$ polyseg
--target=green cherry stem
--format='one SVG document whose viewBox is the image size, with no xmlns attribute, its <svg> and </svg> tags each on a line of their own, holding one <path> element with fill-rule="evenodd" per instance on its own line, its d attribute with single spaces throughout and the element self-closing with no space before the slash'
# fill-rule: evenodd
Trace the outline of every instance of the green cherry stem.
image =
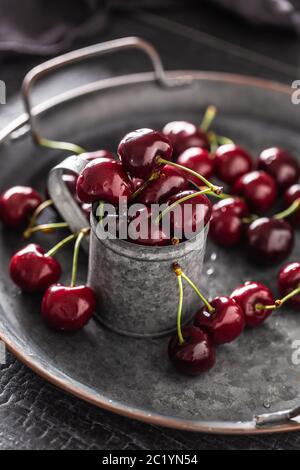
<svg viewBox="0 0 300 470">
<path fill-rule="evenodd" d="M 54 256 L 61 248 L 75 239 L 78 235 L 78 233 L 76 233 L 70 235 L 59 242 L 52 248 L 46 253 L 46 256 Z"/>
<path fill-rule="evenodd" d="M 30 219 L 28 226 L 26 230 L 32 228 L 35 224 L 37 219 L 42 212 L 47 208 L 53 205 L 55 203 L 50 199 L 43 202 L 37 207 L 32 216 Z"/>
<path fill-rule="evenodd" d="M 196 197 L 203 194 L 209 194 L 211 189 L 207 188 L 200 191 L 196 192 L 192 194 L 189 194 L 179 199 L 173 203 L 169 206 L 164 209 L 158 216 L 155 220 L 155 223 L 158 224 L 166 214 L 170 212 L 173 208 L 180 204 Z"/>
<path fill-rule="evenodd" d="M 256 310 L 272 310 L 277 309 L 281 307 L 289 300 L 296 296 L 296 295 L 300 294 L 300 283 L 297 288 L 296 288 L 288 294 L 282 298 L 275 301 L 274 305 L 267 305 L 265 306 L 261 304 L 257 304 L 255 307 Z"/>
<path fill-rule="evenodd" d="M 133 193 L 132 193 L 129 199 L 130 199 L 131 202 L 133 200 L 143 192 L 148 186 L 150 182 L 155 180 L 159 178 L 160 176 L 160 172 L 156 171 L 152 173 L 152 175 Z"/>
<path fill-rule="evenodd" d="M 200 129 L 205 132 L 207 132 L 216 116 L 217 112 L 217 108 L 215 106 L 211 105 L 209 106 L 208 106 L 203 117 L 202 121 L 200 125 Z"/>
<path fill-rule="evenodd" d="M 43 147 L 44 147 L 57 150 L 64 150 L 69 151 L 72 153 L 78 154 L 78 155 L 86 152 L 86 150 L 82 147 L 76 144 L 65 142 L 52 140 L 45 138 L 42 137 L 37 139 L 37 144 Z"/>
<path fill-rule="evenodd" d="M 283 219 L 288 217 L 298 210 L 299 208 L 300 210 L 300 199 L 296 199 L 287 209 L 275 215 L 274 216 L 275 219 Z"/>
<path fill-rule="evenodd" d="M 74 248 L 73 258 L 72 271 L 71 282 L 70 287 L 75 287 L 76 285 L 77 274 L 78 264 L 78 259 L 81 242 L 84 237 L 90 232 L 90 228 L 83 228 L 77 235 L 77 236 Z"/>
<path fill-rule="evenodd" d="M 68 228 L 68 224 L 65 222 L 60 222 L 58 223 L 54 223 L 37 225 L 37 226 L 27 229 L 23 232 L 23 236 L 25 239 L 29 239 L 33 233 L 39 232 L 40 231 L 44 233 L 50 233 L 55 230 L 57 229 L 64 228 Z"/>
<path fill-rule="evenodd" d="M 184 343 L 184 339 L 182 334 L 181 325 L 182 308 L 183 304 L 183 292 L 182 277 L 181 275 L 176 273 L 179 291 L 178 307 L 177 314 L 177 333 L 180 346 Z"/>
<path fill-rule="evenodd" d="M 161 157 L 158 157 L 157 160 L 158 163 L 163 164 L 169 165 L 191 174 L 192 175 L 200 180 L 213 192 L 217 194 L 221 194 L 223 192 L 223 188 L 215 185 L 213 184 L 204 177 L 198 173 L 191 169 L 177 163 L 166 160 Z"/>
</svg>

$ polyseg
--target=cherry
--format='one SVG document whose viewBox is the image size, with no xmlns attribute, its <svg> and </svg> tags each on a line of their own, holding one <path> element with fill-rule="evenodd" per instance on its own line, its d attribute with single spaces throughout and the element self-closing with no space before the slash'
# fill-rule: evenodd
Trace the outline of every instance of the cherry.
<svg viewBox="0 0 300 470">
<path fill-rule="evenodd" d="M 298 163 L 295 159 L 290 153 L 285 150 L 281 149 L 277 147 L 271 147 L 273 148 L 268 148 L 262 151 L 258 159 L 258 168 L 265 171 L 273 177 L 277 184 L 278 188 L 282 191 L 286 190 L 290 186 L 298 181 L 300 174 L 300 167 Z"/>
<path fill-rule="evenodd" d="M 300 262 L 295 262 L 285 265 L 280 271 L 278 277 L 278 288 L 281 295 L 285 296 L 300 286 Z M 300 294 L 299 294 L 289 300 L 289 303 L 299 309 L 300 305 Z"/>
<path fill-rule="evenodd" d="M 174 366 L 180 371 L 188 375 L 197 375 L 208 370 L 214 366 L 216 358 L 215 357 L 215 351 L 211 337 L 201 329 L 195 326 L 187 326 L 182 329 L 182 334 L 184 339 L 184 343 L 180 344 L 177 333 L 172 336 L 169 343 L 168 350 L 169 357 Z"/>
<path fill-rule="evenodd" d="M 182 208 L 180 213 L 176 211 L 176 207 L 174 207 L 175 211 L 170 211 L 170 225 L 175 235 L 182 233 L 187 238 L 191 237 L 207 225 L 211 217 L 212 206 L 210 201 L 204 194 L 198 195 L 184 202 L 178 202 L 183 198 L 198 192 L 193 190 L 186 191 L 183 191 L 172 196 L 167 202 L 168 206 L 170 206 L 176 203 Z M 187 218 L 187 212 L 184 208 L 189 205 L 191 206 L 191 216 Z"/>
<path fill-rule="evenodd" d="M 236 301 L 244 312 L 246 324 L 249 326 L 254 327 L 258 326 L 268 318 L 272 312 L 272 310 L 262 309 L 259 310 L 255 307 L 258 305 L 274 305 L 274 297 L 271 291 L 264 285 L 260 283 L 254 282 L 245 282 L 245 283 L 236 288 L 232 293 L 230 297 Z"/>
<path fill-rule="evenodd" d="M 300 201 L 300 184 L 298 183 L 293 185 L 285 191 L 284 199 L 286 207 L 290 207 L 293 202 L 299 199 Z M 291 215 L 289 219 L 293 226 L 298 227 L 300 227 L 300 209 L 299 209 Z"/>
<path fill-rule="evenodd" d="M 242 176 L 234 183 L 232 191 L 235 194 L 245 198 L 250 207 L 251 210 L 255 213 L 261 214 L 270 209 L 275 201 L 277 194 L 275 181 L 270 175 L 263 171 L 253 171 Z"/>
<path fill-rule="evenodd" d="M 106 158 L 98 158 L 89 162 L 78 177 L 76 189 L 78 197 L 82 202 L 89 203 L 96 202 L 102 200 L 109 203 L 117 205 L 121 196 L 128 197 L 131 195 L 133 190 L 131 182 L 122 167 L 122 163 Z"/>
<path fill-rule="evenodd" d="M 141 193 L 138 197 L 136 202 L 142 203 L 146 205 L 153 204 L 160 204 L 165 202 L 168 198 L 177 193 L 181 191 L 187 190 L 189 186 L 187 179 L 176 169 L 168 165 L 166 165 L 162 170 L 158 178 L 150 182 L 147 186 Z"/>
<path fill-rule="evenodd" d="M 139 129 L 129 133 L 122 139 L 118 147 L 118 154 L 125 170 L 133 177 L 140 178 L 146 180 L 156 171 L 163 166 L 156 160 L 160 157 L 166 160 L 171 160 L 172 154 L 172 147 L 168 138 L 160 132 L 148 128 L 144 129 Z"/>
<path fill-rule="evenodd" d="M 263 217 L 255 220 L 250 225 L 247 230 L 246 235 L 247 244 L 250 251 L 250 255 L 260 264 L 268 264 L 279 263 L 289 256 L 294 244 L 294 234 L 290 225 L 285 221 L 281 219 Z"/>
<path fill-rule="evenodd" d="M 213 176 L 214 170 L 214 160 L 206 149 L 199 147 L 192 147 L 187 149 L 182 153 L 179 156 L 176 161 L 179 164 L 191 169 L 200 174 L 207 179 L 209 179 Z M 187 175 L 185 172 L 186 177 L 193 183 L 199 186 L 199 179 L 192 175 Z"/>
<path fill-rule="evenodd" d="M 169 139 L 171 143 L 173 148 L 174 156 L 177 157 L 181 154 L 187 149 L 193 147 L 198 147 L 210 150 L 210 144 L 206 133 L 192 123 L 185 121 L 174 121 L 166 124 L 163 129 L 163 134 Z"/>
<path fill-rule="evenodd" d="M 160 226 L 161 225 L 155 223 L 151 218 L 152 213 L 150 208 L 146 206 L 146 208 L 139 210 L 136 215 L 132 219 L 128 228 L 128 240 L 137 244 L 148 246 L 164 246 L 170 244 L 171 241 L 169 236 L 164 231 Z"/>
<path fill-rule="evenodd" d="M 210 302 L 210 305 L 214 308 L 214 312 L 210 313 L 206 307 L 203 307 L 196 315 L 194 319 L 194 325 L 200 328 L 209 334 L 215 344 L 222 344 L 231 342 L 241 334 L 245 326 L 245 321 L 244 314 L 240 306 L 232 298 L 224 296 L 217 297 Z"/>
<path fill-rule="evenodd" d="M 38 192 L 31 187 L 23 186 L 14 186 L 2 193 L 0 197 L 0 217 L 5 225 L 11 228 L 19 228 L 26 225 L 30 217 L 42 202 L 42 198 Z"/>
<path fill-rule="evenodd" d="M 52 284 L 46 291 L 43 297 L 41 309 L 42 317 L 47 323 L 48 325 L 57 330 L 66 331 L 75 331 L 80 329 L 89 321 L 95 310 L 96 306 L 96 302 L 94 293 L 92 289 L 84 285 L 72 287 L 65 286 L 57 284 Z"/>
<path fill-rule="evenodd" d="M 230 214 L 235 215 L 240 218 L 248 217 L 249 213 L 249 210 L 245 201 L 238 197 L 228 197 L 228 198 L 220 200 L 213 205 L 212 210 L 212 217 L 214 217 L 223 214 Z"/>
<path fill-rule="evenodd" d="M 143 180 L 139 178 L 132 178 L 132 180 L 133 192 L 134 192 L 138 189 L 144 184 L 144 180 Z"/>
<path fill-rule="evenodd" d="M 210 224 L 209 233 L 212 239 L 218 244 L 222 246 L 229 247 L 234 246 L 238 244 L 242 237 L 243 231 L 243 225 L 241 220 L 238 216 L 233 213 L 228 213 L 220 213 L 216 215 L 213 215 Z"/>
<path fill-rule="evenodd" d="M 251 156 L 242 148 L 234 144 L 225 144 L 218 147 L 215 153 L 215 171 L 217 176 L 223 181 L 229 184 L 232 184 L 240 177 L 251 171 L 253 167 L 253 162 Z"/>
<path fill-rule="evenodd" d="M 88 161 L 92 161 L 96 159 L 97 158 L 106 158 L 111 160 L 115 160 L 115 157 L 113 153 L 107 150 L 103 149 L 102 149 L 100 150 L 99 150 L 91 152 L 81 153 L 80 156 L 83 159 Z"/>
<path fill-rule="evenodd" d="M 38 292 L 43 291 L 52 284 L 57 282 L 61 275 L 61 266 L 55 259 L 47 255 L 41 246 L 34 244 L 30 244 L 17 252 L 11 259 L 9 267 L 10 276 L 14 283 L 24 291 L 29 292 Z"/>
</svg>

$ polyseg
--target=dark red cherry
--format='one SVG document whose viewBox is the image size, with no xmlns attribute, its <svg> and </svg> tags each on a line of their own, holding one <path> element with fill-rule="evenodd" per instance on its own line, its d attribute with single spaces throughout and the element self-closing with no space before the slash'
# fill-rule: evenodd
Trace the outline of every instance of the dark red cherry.
<svg viewBox="0 0 300 470">
<path fill-rule="evenodd" d="M 83 285 L 74 287 L 65 286 L 58 284 L 54 284 L 48 288 L 44 295 L 41 308 L 42 318 L 46 321 L 48 325 L 57 330 L 66 331 L 75 331 L 81 329 L 89 321 L 95 310 L 96 306 L 95 296 L 93 290 L 89 287 Z"/>
<path fill-rule="evenodd" d="M 246 240 L 250 256 L 258 263 L 264 265 L 279 263 L 288 257 L 292 250 L 294 243 L 294 233 L 292 228 L 285 220 L 272 218 L 267 218 L 266 217 L 257 219 L 251 223 L 246 232 Z"/>
<path fill-rule="evenodd" d="M 284 201 L 286 206 L 287 207 L 291 206 L 292 203 L 298 199 L 300 200 L 300 183 L 292 185 L 290 188 L 289 187 L 285 193 L 284 197 Z M 300 227 L 300 209 L 299 209 L 293 213 L 289 218 L 289 220 L 293 226 L 298 227 Z"/>
<path fill-rule="evenodd" d="M 182 238 L 178 235 L 182 233 L 186 238 L 190 238 L 204 228 L 208 223 L 211 217 L 212 207 L 211 203 L 207 197 L 203 194 L 195 197 L 184 202 L 179 203 L 170 213 L 170 225 L 176 238 Z M 197 193 L 197 191 L 191 190 L 183 191 L 172 196 L 167 202 L 168 206 L 172 205 L 175 202 L 188 195 Z"/>
<path fill-rule="evenodd" d="M 182 334 L 185 342 L 181 345 L 179 342 L 177 333 L 172 336 L 169 342 L 168 351 L 169 357 L 174 366 L 181 372 L 188 375 L 197 375 L 212 368 L 215 364 L 216 357 L 213 343 L 209 335 L 199 328 L 194 326 L 187 326 L 182 329 Z"/>
<path fill-rule="evenodd" d="M 166 124 L 163 129 L 163 134 L 168 137 L 173 147 L 174 157 L 177 157 L 181 154 L 187 149 L 193 147 L 198 147 L 210 150 L 210 144 L 207 135 L 198 127 L 192 123 L 185 121 L 174 121 Z"/>
<path fill-rule="evenodd" d="M 155 217 L 151 217 L 152 215 L 151 209 L 148 206 L 136 212 L 138 213 L 130 220 L 128 227 L 128 240 L 134 243 L 147 246 L 163 246 L 171 244 L 170 236 L 161 228 L 160 224 L 155 224 Z"/>
<path fill-rule="evenodd" d="M 78 177 L 76 189 L 78 197 L 82 202 L 91 203 L 103 200 L 106 202 L 117 205 L 120 197 L 129 197 L 133 190 L 131 182 L 122 167 L 122 163 L 106 158 L 99 158 L 89 162 Z"/>
<path fill-rule="evenodd" d="M 5 225 L 11 228 L 20 228 L 26 225 L 30 217 L 38 206 L 42 203 L 42 197 L 37 191 L 30 187 L 24 186 L 14 186 L 2 193 L 0 197 L 0 218 Z"/>
<path fill-rule="evenodd" d="M 81 206 L 81 208 L 83 212 L 86 216 L 89 221 L 90 218 L 90 214 L 92 209 L 92 205 L 87 203 L 83 203 Z"/>
<path fill-rule="evenodd" d="M 169 139 L 160 132 L 150 129 L 144 128 L 146 129 L 139 129 L 129 133 L 122 139 L 118 147 L 118 154 L 125 170 L 133 177 L 140 178 L 146 180 L 157 170 L 163 166 L 157 162 L 157 158 L 160 157 L 167 160 L 171 160 L 172 154 L 172 147 Z"/>
<path fill-rule="evenodd" d="M 248 217 L 249 213 L 249 210 L 245 201 L 238 197 L 228 197 L 228 198 L 220 200 L 213 205 L 212 210 L 212 217 L 222 214 L 230 214 L 235 215 L 240 218 Z"/>
<path fill-rule="evenodd" d="M 43 291 L 52 284 L 57 282 L 61 275 L 61 266 L 55 259 L 50 256 L 47 256 L 43 248 L 35 244 L 30 244 L 20 250 L 11 258 L 9 268 L 10 276 L 14 283 L 24 291 L 30 293 Z"/>
<path fill-rule="evenodd" d="M 277 147 L 271 147 L 273 148 L 268 148 L 262 151 L 258 159 L 258 168 L 266 172 L 272 176 L 276 182 L 278 187 L 280 191 L 284 191 L 290 186 L 294 184 L 298 181 L 300 174 L 300 168 L 299 164 L 295 158 L 287 151 Z"/>
<path fill-rule="evenodd" d="M 269 288 L 264 285 L 260 283 L 254 282 L 246 282 L 240 286 L 235 289 L 232 293 L 230 297 L 234 299 L 239 305 L 243 311 L 245 316 L 245 320 L 247 325 L 252 327 L 256 327 L 262 323 L 269 317 L 273 310 L 265 310 L 267 309 L 260 310 L 256 309 L 256 305 L 274 305 L 275 300 L 273 295 Z"/>
<path fill-rule="evenodd" d="M 246 150 L 234 144 L 227 144 L 219 146 L 215 153 L 215 172 L 218 177 L 223 181 L 229 184 L 232 184 L 240 177 L 251 171 L 253 167 L 253 162 L 251 157 Z"/>
<path fill-rule="evenodd" d="M 210 224 L 209 233 L 210 237 L 219 245 L 229 247 L 237 245 L 240 241 L 242 237 L 243 233 L 243 225 L 241 219 L 237 216 L 230 212 L 228 213 L 221 213 L 212 216 Z"/>
<path fill-rule="evenodd" d="M 153 204 L 160 204 L 165 202 L 168 198 L 177 193 L 188 189 L 189 186 L 188 181 L 185 177 L 172 166 L 166 165 L 161 171 L 158 179 L 151 181 L 145 189 L 141 193 L 135 201 L 146 205 Z"/>
<path fill-rule="evenodd" d="M 209 180 L 213 176 L 214 172 L 214 160 L 206 149 L 199 147 L 192 147 L 185 150 L 177 159 L 177 163 L 186 167 L 196 172 L 201 175 L 205 178 Z M 192 175 L 185 173 L 186 178 L 187 178 L 192 182 L 199 186 L 199 179 Z"/>
<path fill-rule="evenodd" d="M 209 313 L 207 308 L 203 307 L 196 315 L 194 319 L 194 325 L 200 328 L 208 333 L 216 345 L 232 342 L 234 340 L 241 334 L 245 326 L 245 320 L 243 311 L 239 305 L 232 298 L 224 296 L 217 297 L 210 302 L 211 306 L 215 309 L 213 313 Z"/>
<path fill-rule="evenodd" d="M 133 193 L 134 192 L 138 190 L 136 189 L 139 189 L 143 184 L 144 182 L 145 181 L 139 178 L 132 178 Z"/>
<path fill-rule="evenodd" d="M 270 175 L 263 171 L 253 171 L 242 176 L 235 182 L 233 187 L 232 192 L 237 195 L 245 198 L 250 208 L 254 213 L 261 214 L 269 210 L 275 202 L 277 194 L 276 184 L 274 180 Z"/>
<path fill-rule="evenodd" d="M 300 286 L 300 262 L 293 262 L 284 266 L 280 271 L 278 277 L 278 287 L 281 297 L 284 297 L 292 291 L 296 289 Z M 299 309 L 300 307 L 300 294 L 295 296 L 289 300 L 289 304 Z"/>
<path fill-rule="evenodd" d="M 88 152 L 80 154 L 80 157 L 88 161 L 92 161 L 98 158 L 106 158 L 111 160 L 115 160 L 115 157 L 113 153 L 107 150 L 103 149 L 95 151 L 91 152 Z"/>
</svg>

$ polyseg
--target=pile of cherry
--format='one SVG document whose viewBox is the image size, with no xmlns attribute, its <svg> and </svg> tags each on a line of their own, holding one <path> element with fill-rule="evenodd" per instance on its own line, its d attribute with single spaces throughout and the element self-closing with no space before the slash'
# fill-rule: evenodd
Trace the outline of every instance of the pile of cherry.
<svg viewBox="0 0 300 470">
<path fill-rule="evenodd" d="M 105 202 L 118 206 L 120 197 L 127 198 L 128 204 L 139 202 L 145 205 L 145 222 L 151 224 L 151 204 L 165 204 L 167 208 L 188 204 L 192 204 L 192 215 L 189 221 L 170 217 L 171 234 L 166 234 L 159 222 L 149 238 L 128 238 L 129 242 L 152 246 L 174 245 L 186 241 L 172 236 L 178 224 L 185 224 L 184 230 L 185 236 L 193 234 L 201 218 L 203 228 L 210 221 L 210 234 L 214 241 L 229 248 L 243 241 L 259 263 L 280 263 L 290 254 L 294 241 L 293 227 L 300 227 L 300 165 L 289 152 L 275 147 L 264 150 L 255 163 L 246 150 L 208 130 L 211 119 L 206 116 L 200 128 L 189 122 L 170 122 L 161 130 L 141 129 L 128 133 L 118 145 L 118 158 L 106 150 L 79 155 L 88 161 L 80 175 L 65 175 L 65 181 L 83 211 L 89 214 L 93 204 Z M 230 296 L 220 296 L 209 302 L 177 264 L 173 265 L 179 288 L 177 332 L 169 342 L 169 356 L 174 365 L 182 372 L 195 375 L 212 367 L 215 362 L 215 346 L 232 341 L 238 337 L 246 326 L 256 327 L 265 321 L 273 311 L 287 302 L 299 309 L 300 303 L 300 262 L 295 262 L 283 267 L 279 272 L 278 285 L 281 298 L 276 300 L 268 287 L 256 282 L 249 282 L 236 288 Z M 97 305 L 91 288 L 84 285 L 76 286 L 78 255 L 81 240 L 90 232 L 88 227 L 75 234 L 71 234 L 46 253 L 41 246 L 31 243 L 17 252 L 10 261 L 10 276 L 17 286 L 27 293 L 43 292 L 42 317 L 52 327 L 58 330 L 73 331 L 82 327 L 89 321 Z M 30 187 L 16 186 L 5 191 L 0 197 L 0 217 L 4 224 L 12 229 L 24 229 L 27 238 L 40 230 L 44 232 L 66 227 L 65 223 L 38 225 L 37 220 L 43 209 L 51 205 L 52 201 L 43 201 L 39 193 Z M 205 305 L 195 316 L 193 325 L 181 328 L 181 314 L 183 298 L 182 279 L 188 282 Z M 69 287 L 59 284 L 62 269 L 54 256 L 64 245 L 75 241 L 71 282 Z M 265 216 L 275 203 L 278 195 L 284 201 L 285 209 L 272 216 Z M 227 193 L 217 184 L 210 181 L 214 176 L 228 187 Z M 220 199 L 213 205 L 207 196 Z"/>
</svg>

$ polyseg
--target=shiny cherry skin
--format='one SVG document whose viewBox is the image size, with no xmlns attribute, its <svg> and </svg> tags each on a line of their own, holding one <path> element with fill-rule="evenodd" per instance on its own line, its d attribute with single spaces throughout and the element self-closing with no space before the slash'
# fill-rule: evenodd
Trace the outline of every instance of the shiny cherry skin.
<svg viewBox="0 0 300 470">
<path fill-rule="evenodd" d="M 166 124 L 163 129 L 163 133 L 171 142 L 173 149 L 175 159 L 187 149 L 193 147 L 198 147 L 210 150 L 210 144 L 207 135 L 198 127 L 192 123 L 185 121 L 174 121 Z"/>
<path fill-rule="evenodd" d="M 215 297 L 210 303 L 215 310 L 210 314 L 205 306 L 195 315 L 194 321 L 194 325 L 200 328 L 209 334 L 215 345 L 218 345 L 228 343 L 236 339 L 242 332 L 245 326 L 245 317 L 242 309 L 232 298 L 225 296 Z"/>
<path fill-rule="evenodd" d="M 158 179 L 151 181 L 145 189 L 141 193 L 137 198 L 136 202 L 138 202 L 146 205 L 153 204 L 160 204 L 165 202 L 169 198 L 173 195 L 177 193 L 188 189 L 189 185 L 188 180 L 179 172 L 172 166 L 166 165 L 161 171 Z"/>
<path fill-rule="evenodd" d="M 255 305 L 273 305 L 275 301 L 274 297 L 272 293 L 269 288 L 264 285 L 260 283 L 254 282 L 246 282 L 235 289 L 230 296 L 230 297 L 236 301 L 239 305 L 243 311 L 245 316 L 246 325 L 253 327 L 257 326 L 264 322 L 270 315 L 272 312 L 272 310 L 257 310 Z"/>
<path fill-rule="evenodd" d="M 155 223 L 155 221 L 151 219 L 152 214 L 151 212 L 151 208 L 146 207 L 136 212 L 138 213 L 130 220 L 128 227 L 128 240 L 134 243 L 151 247 L 152 246 L 165 246 L 171 244 L 171 240 L 169 235 L 164 231 L 160 225 Z"/>
<path fill-rule="evenodd" d="M 182 233 L 186 238 L 190 238 L 205 227 L 208 223 L 210 221 L 212 209 L 212 205 L 208 198 L 203 194 L 202 194 L 188 200 L 179 204 L 170 213 L 170 225 L 176 238 L 182 238 L 178 235 Z M 197 193 L 197 191 L 191 190 L 183 191 L 172 196 L 166 203 L 170 205 L 182 198 L 188 195 Z M 181 205 L 181 212 L 176 212 L 177 207 Z M 189 209 L 192 212 L 184 212 Z M 185 208 L 191 206 L 187 209 Z"/>
<path fill-rule="evenodd" d="M 233 186 L 232 191 L 234 194 L 245 198 L 251 210 L 255 213 L 262 214 L 270 209 L 273 205 L 277 196 L 277 190 L 275 180 L 270 175 L 263 171 L 254 171 L 244 175 L 237 179 Z"/>
<path fill-rule="evenodd" d="M 289 187 L 286 191 L 284 195 L 284 200 L 286 207 L 290 207 L 292 203 L 298 199 L 300 200 L 300 183 L 292 185 L 290 188 Z M 300 226 L 300 209 L 299 209 L 293 213 L 289 218 L 290 223 L 295 227 L 299 228 Z"/>
<path fill-rule="evenodd" d="M 88 152 L 80 154 L 80 157 L 88 161 L 92 161 L 98 158 L 106 158 L 112 160 L 112 161 L 116 159 L 113 153 L 109 151 L 104 149 L 101 149 L 96 151 L 90 152 Z"/>
<path fill-rule="evenodd" d="M 214 167 L 215 165 L 214 160 L 206 149 L 199 147 L 192 147 L 185 150 L 177 159 L 176 163 L 184 166 L 198 173 L 208 180 L 210 180 L 214 173 Z M 201 183 L 198 178 L 186 172 L 182 171 L 186 177 L 192 182 L 199 186 Z"/>
<path fill-rule="evenodd" d="M 41 292 L 47 289 L 52 284 L 58 282 L 61 275 L 61 266 L 53 257 L 45 255 L 45 252 L 41 246 L 34 244 L 30 244 L 25 247 L 13 255 L 10 261 L 9 270 L 10 276 L 14 283 L 24 291 L 32 293 L 37 292 Z"/>
<path fill-rule="evenodd" d="M 57 330 L 64 331 L 75 331 L 80 329 L 87 324 L 94 312 L 96 307 L 96 300 L 93 290 L 89 287 L 84 285 L 73 287 L 65 286 L 58 284 L 54 284 L 47 289 L 42 300 L 41 311 L 42 317 L 49 326 Z"/>
<path fill-rule="evenodd" d="M 117 205 L 120 197 L 129 197 L 132 193 L 133 190 L 132 185 L 120 162 L 105 158 L 98 158 L 89 162 L 78 177 L 76 189 L 80 201 L 87 203 L 91 203 L 103 200 L 106 202 Z"/>
<path fill-rule="evenodd" d="M 24 186 L 14 186 L 3 192 L 0 196 L 0 218 L 7 227 L 15 229 L 23 227 L 26 225 L 30 217 L 38 206 L 42 203 L 42 197 L 37 191 L 30 187 Z"/>
<path fill-rule="evenodd" d="M 226 247 L 231 247 L 237 245 L 240 241 L 242 237 L 243 233 L 243 225 L 241 220 L 238 216 L 233 213 L 221 213 L 217 215 L 213 215 L 211 219 L 209 231 L 210 236 L 218 245 Z"/>
<path fill-rule="evenodd" d="M 281 297 L 284 297 L 292 291 L 300 286 L 300 262 L 293 262 L 283 266 L 279 273 L 278 278 L 278 287 Z M 299 309 L 300 307 L 300 294 L 293 297 L 293 298 L 288 301 L 289 304 Z"/>
<path fill-rule="evenodd" d="M 231 214 L 235 215 L 240 218 L 247 217 L 249 214 L 249 210 L 245 201 L 238 197 L 228 197 L 228 198 L 220 200 L 213 205 L 212 210 L 212 217 L 222 214 Z"/>
<path fill-rule="evenodd" d="M 130 175 L 131 177 L 140 178 L 146 180 L 156 171 L 163 167 L 157 162 L 157 158 L 161 157 L 167 160 L 171 160 L 173 150 L 170 142 L 168 138 L 160 132 L 155 130 L 145 128 L 143 129 L 139 129 L 129 133 L 120 141 L 118 148 L 118 154 L 124 168 Z"/>
<path fill-rule="evenodd" d="M 280 191 L 285 191 L 289 187 L 294 184 L 299 180 L 300 174 L 300 168 L 299 164 L 295 158 L 287 151 L 277 147 L 271 147 L 273 148 L 268 148 L 262 151 L 258 159 L 258 169 L 262 170 L 266 172 L 272 176 L 276 182 L 278 187 Z"/>
<path fill-rule="evenodd" d="M 255 220 L 251 223 L 246 232 L 246 240 L 250 255 L 259 264 L 264 265 L 268 265 L 281 262 L 287 258 L 291 252 L 294 244 L 294 232 L 289 223 L 282 219 L 268 218 L 264 217 Z"/>
<path fill-rule="evenodd" d="M 239 178 L 252 170 L 253 166 L 253 162 L 251 157 L 245 149 L 234 144 L 227 144 L 219 146 L 215 153 L 215 173 L 222 181 L 231 185 Z"/>
<path fill-rule="evenodd" d="M 210 369 L 215 365 L 216 357 L 214 345 L 209 335 L 199 328 L 195 326 L 187 326 L 181 329 L 184 340 L 184 344 L 179 343 L 177 332 L 172 336 L 169 342 L 168 351 L 169 358 L 173 365 L 181 372 L 187 375 L 195 376 Z"/>
<path fill-rule="evenodd" d="M 134 192 L 141 187 L 144 182 L 145 181 L 139 178 L 132 178 L 132 180 L 133 192 Z"/>
</svg>

